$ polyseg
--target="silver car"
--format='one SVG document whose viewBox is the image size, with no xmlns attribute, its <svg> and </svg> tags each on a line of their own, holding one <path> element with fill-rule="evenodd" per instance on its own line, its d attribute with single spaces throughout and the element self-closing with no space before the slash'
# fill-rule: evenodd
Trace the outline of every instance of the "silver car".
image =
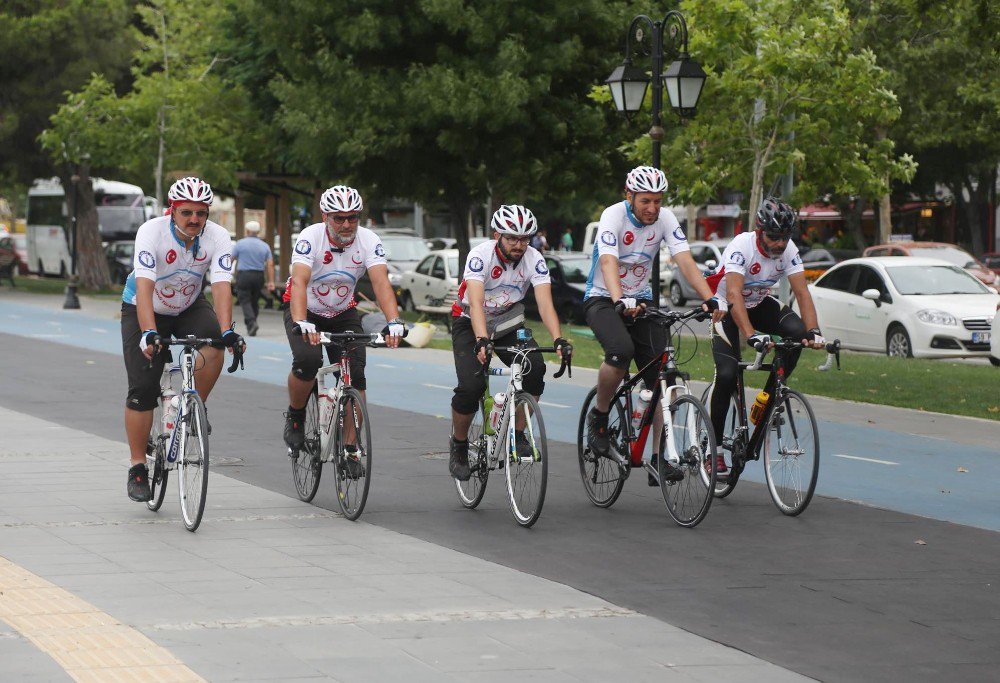
<svg viewBox="0 0 1000 683">
<path fill-rule="evenodd" d="M 704 276 L 712 274 L 722 262 L 722 254 L 732 238 L 725 238 L 711 241 L 694 241 L 689 244 L 692 257 Z M 672 305 L 676 307 L 682 306 L 689 300 L 700 299 L 699 295 L 692 285 L 688 282 L 675 263 L 664 269 L 661 287 L 669 292 L 669 298 Z"/>
</svg>

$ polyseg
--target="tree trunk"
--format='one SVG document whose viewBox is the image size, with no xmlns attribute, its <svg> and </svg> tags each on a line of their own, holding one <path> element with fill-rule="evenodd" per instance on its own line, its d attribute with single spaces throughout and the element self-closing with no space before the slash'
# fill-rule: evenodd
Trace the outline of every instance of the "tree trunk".
<svg viewBox="0 0 1000 683">
<path fill-rule="evenodd" d="M 75 194 L 72 176 L 65 176 L 61 178 L 69 214 L 76 217 L 75 235 L 70 235 L 70 249 L 75 239 L 76 259 L 76 271 L 79 283 L 86 289 L 97 290 L 106 288 L 111 284 L 107 264 L 99 230 L 99 220 L 90 172 L 89 162 L 84 162 L 79 165 Z"/>
<path fill-rule="evenodd" d="M 844 224 L 845 232 L 851 236 L 854 242 L 854 247 L 859 250 L 863 250 L 868 245 L 863 233 L 861 225 L 861 217 L 867 205 L 867 200 L 863 198 L 853 198 L 846 196 L 835 197 L 834 202 L 840 213 Z"/>
<path fill-rule="evenodd" d="M 880 197 L 879 204 L 878 222 L 879 230 L 879 241 L 883 243 L 888 241 L 892 232 L 891 217 L 891 207 L 890 194 L 887 192 Z"/>
</svg>

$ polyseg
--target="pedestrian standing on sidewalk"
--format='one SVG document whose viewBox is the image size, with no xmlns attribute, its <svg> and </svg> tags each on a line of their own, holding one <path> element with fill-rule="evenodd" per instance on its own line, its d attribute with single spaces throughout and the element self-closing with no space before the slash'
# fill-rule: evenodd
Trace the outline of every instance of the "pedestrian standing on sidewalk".
<svg viewBox="0 0 1000 683">
<path fill-rule="evenodd" d="M 250 221 L 245 224 L 246 236 L 237 242 L 234 248 L 233 257 L 237 264 L 236 286 L 238 299 L 243 312 L 246 327 L 249 336 L 255 336 L 260 328 L 257 322 L 259 312 L 259 298 L 266 279 L 267 290 L 271 296 L 275 290 L 273 254 L 268 244 L 259 238 L 260 224 L 256 221 Z"/>
</svg>

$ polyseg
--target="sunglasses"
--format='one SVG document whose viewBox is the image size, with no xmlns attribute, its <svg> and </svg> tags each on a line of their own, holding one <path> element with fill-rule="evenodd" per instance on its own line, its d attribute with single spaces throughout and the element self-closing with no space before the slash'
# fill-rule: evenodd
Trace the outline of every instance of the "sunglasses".
<svg viewBox="0 0 1000 683">
<path fill-rule="evenodd" d="M 328 215 L 328 217 L 332 223 L 339 225 L 347 223 L 358 223 L 361 214 L 356 213 L 348 215 L 344 216 L 340 216 Z"/>
<path fill-rule="evenodd" d="M 196 210 L 185 209 L 181 210 L 177 210 L 177 212 L 181 217 L 185 218 L 189 218 L 195 216 L 200 219 L 205 219 L 209 214 L 209 210 Z"/>
<path fill-rule="evenodd" d="M 777 234 L 779 235 L 771 234 L 765 232 L 764 235 L 772 241 L 781 242 L 788 242 L 791 237 L 784 235 Z"/>
<path fill-rule="evenodd" d="M 529 245 L 531 237 L 512 237 L 507 235 L 503 235 L 504 240 L 510 244 Z"/>
</svg>

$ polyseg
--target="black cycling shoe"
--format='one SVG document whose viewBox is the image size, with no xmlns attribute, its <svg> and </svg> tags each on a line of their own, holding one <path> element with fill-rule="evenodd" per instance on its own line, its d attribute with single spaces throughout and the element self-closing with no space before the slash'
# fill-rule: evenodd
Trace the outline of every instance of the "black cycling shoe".
<svg viewBox="0 0 1000 683">
<path fill-rule="evenodd" d="M 349 446 L 345 447 L 344 460 L 344 472 L 347 477 L 353 480 L 356 480 L 364 476 L 364 467 L 360 461 L 360 451 Z"/>
<path fill-rule="evenodd" d="M 518 458 L 535 458 L 535 452 L 533 447 L 527 436 L 526 432 L 515 430 L 515 447 Z"/>
<path fill-rule="evenodd" d="M 146 502 L 150 501 L 152 497 L 149 482 L 147 464 L 141 463 L 131 466 L 128 472 L 127 492 L 130 499 L 137 502 Z"/>
<path fill-rule="evenodd" d="M 588 439 L 592 452 L 597 456 L 602 457 L 609 457 L 610 441 L 607 430 L 608 424 L 608 413 L 601 414 L 593 407 L 588 415 L 587 421 Z"/>
<path fill-rule="evenodd" d="M 684 477 L 683 472 L 666 461 L 663 465 L 663 472 L 661 473 L 668 482 L 678 482 L 683 481 Z M 655 487 L 659 485 L 658 481 L 652 474 L 648 474 L 648 486 Z M 651 464 L 655 469 L 657 466 L 658 455 L 654 453 L 651 458 Z"/>
<path fill-rule="evenodd" d="M 452 438 L 450 441 L 449 471 L 452 477 L 460 481 L 468 481 L 471 477 L 471 469 L 469 465 L 468 454 L 468 441 L 458 442 Z"/>
<path fill-rule="evenodd" d="M 305 439 L 304 432 L 304 422 L 305 416 L 303 411 L 299 414 L 290 411 L 285 413 L 286 420 L 283 434 L 284 440 L 289 449 L 293 451 L 298 451 L 303 448 Z"/>
</svg>

